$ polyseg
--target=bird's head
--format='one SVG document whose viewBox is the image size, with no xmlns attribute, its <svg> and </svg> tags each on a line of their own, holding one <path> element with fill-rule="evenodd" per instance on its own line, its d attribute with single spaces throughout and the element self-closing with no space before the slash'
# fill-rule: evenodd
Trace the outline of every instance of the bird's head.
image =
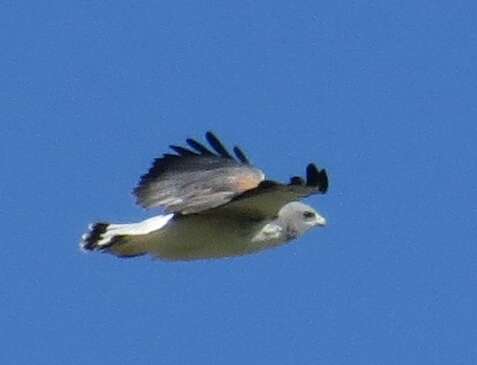
<svg viewBox="0 0 477 365">
<path fill-rule="evenodd" d="M 326 225 L 326 219 L 322 216 L 312 207 L 300 202 L 291 202 L 282 207 L 278 213 L 278 217 L 286 226 L 288 231 L 289 230 L 298 236 L 303 234 L 310 229 L 316 227 L 321 227 Z"/>
</svg>

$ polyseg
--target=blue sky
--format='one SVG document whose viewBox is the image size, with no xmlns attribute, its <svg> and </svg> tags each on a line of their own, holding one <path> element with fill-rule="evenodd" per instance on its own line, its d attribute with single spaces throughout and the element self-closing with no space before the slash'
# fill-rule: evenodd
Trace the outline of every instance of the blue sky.
<svg viewBox="0 0 477 365">
<path fill-rule="evenodd" d="M 477 6 L 473 1 L 333 1 L 196 2 L 192 1 L 133 2 L 17 2 L 5 1 L 0 6 L 1 42 L 0 75 L 1 164 L 0 211 L 2 246 L 0 298 L 0 360 L 2 364 L 103 364 L 107 363 L 216 364 L 476 364 L 477 356 L 476 180 Z M 155 262 L 147 258 L 123 260 L 105 255 L 80 253 L 77 243 L 88 223 L 99 219 L 120 222 L 140 220 L 151 215 L 135 206 L 130 191 L 155 157 L 188 137 L 200 137 L 210 128 L 227 143 L 241 145 L 256 165 L 265 169 L 271 178 L 282 180 L 301 172 L 310 160 L 329 170 L 331 181 L 329 195 L 307 199 L 330 221 L 326 229 L 316 230 L 287 247 L 235 259 L 186 263 Z"/>
</svg>

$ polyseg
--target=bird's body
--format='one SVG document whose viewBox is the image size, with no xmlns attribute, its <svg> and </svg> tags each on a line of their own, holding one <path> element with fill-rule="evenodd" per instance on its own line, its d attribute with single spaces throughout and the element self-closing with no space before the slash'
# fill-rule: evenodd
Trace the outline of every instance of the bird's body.
<svg viewBox="0 0 477 365">
<path fill-rule="evenodd" d="M 153 248 L 149 251 L 162 258 L 169 260 L 189 260 L 196 259 L 217 258 L 244 255 L 255 251 L 259 248 L 252 244 L 252 239 L 255 231 L 260 230 L 261 222 L 250 222 L 246 220 L 238 220 L 231 217 L 214 214 L 208 215 L 191 215 L 181 216 L 171 222 L 171 226 L 163 231 L 159 230 L 152 234 L 151 239 L 162 244 L 152 244 Z"/>
<path fill-rule="evenodd" d="M 234 161 L 215 136 L 208 132 L 207 138 L 218 155 L 214 155 L 202 145 L 194 140 L 187 141 L 198 153 L 176 146 L 172 146 L 179 155 L 166 155 L 161 159 L 157 159 L 148 174 L 144 175 L 135 193 L 140 204 L 147 207 L 163 206 L 168 214 L 158 215 L 138 223 L 126 224 L 97 223 L 92 225 L 89 232 L 83 236 L 81 247 L 86 250 L 97 250 L 123 257 L 132 257 L 146 254 L 166 260 L 188 260 L 218 258 L 246 255 L 289 242 L 314 227 L 325 225 L 325 220 L 313 208 L 295 200 L 315 192 L 325 192 L 328 184 L 326 173 L 310 164 L 307 170 L 307 183 L 297 177 L 292 178 L 290 184 L 284 185 L 264 180 L 263 172 L 250 166 L 244 154 L 236 147 L 234 151 L 241 163 Z"/>
<path fill-rule="evenodd" d="M 148 253 L 166 260 L 187 260 L 236 256 L 247 254 L 259 250 L 258 246 L 253 244 L 252 240 L 257 230 L 261 230 L 262 222 L 249 222 L 245 220 L 237 220 L 230 217 L 213 214 L 209 215 L 197 215 L 180 216 L 174 218 L 164 227 L 155 230 L 145 235 L 129 236 L 124 236 L 111 246 L 112 253 L 122 256 L 134 256 Z"/>
</svg>

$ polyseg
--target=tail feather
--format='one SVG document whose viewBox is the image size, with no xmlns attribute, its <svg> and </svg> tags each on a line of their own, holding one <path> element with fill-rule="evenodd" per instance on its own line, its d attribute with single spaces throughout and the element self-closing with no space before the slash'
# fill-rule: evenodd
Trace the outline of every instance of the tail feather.
<svg viewBox="0 0 477 365">
<path fill-rule="evenodd" d="M 110 240 L 106 243 L 106 238 L 104 236 L 108 230 L 109 225 L 111 224 L 107 223 L 100 222 L 89 225 L 88 229 L 90 230 L 87 233 L 83 234 L 82 239 L 80 244 L 81 248 L 85 250 L 92 251 L 104 248 Z"/>
<path fill-rule="evenodd" d="M 130 257 L 145 254 L 147 251 L 144 244 L 144 237 L 150 233 L 164 227 L 173 216 L 172 214 L 153 217 L 138 223 L 122 224 L 111 224 L 102 222 L 93 224 L 89 226 L 89 231 L 82 236 L 80 247 L 86 251 L 104 251 L 112 253 L 118 256 Z"/>
</svg>

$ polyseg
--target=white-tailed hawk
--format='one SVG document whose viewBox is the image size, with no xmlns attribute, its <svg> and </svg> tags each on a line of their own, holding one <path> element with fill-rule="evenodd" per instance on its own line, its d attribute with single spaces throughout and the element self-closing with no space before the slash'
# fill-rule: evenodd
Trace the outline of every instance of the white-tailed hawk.
<svg viewBox="0 0 477 365">
<path fill-rule="evenodd" d="M 305 179 L 294 175 L 287 184 L 266 180 L 263 172 L 252 165 L 239 147 L 233 147 L 233 156 L 213 133 L 207 131 L 206 136 L 210 148 L 193 139 L 186 139 L 188 147 L 170 145 L 174 153 L 168 153 L 155 160 L 149 171 L 143 175 L 134 191 L 138 204 L 145 208 L 162 208 L 164 213 L 137 223 L 121 224 L 97 223 L 90 225 L 89 232 L 82 236 L 81 246 L 84 250 L 106 252 L 122 257 L 129 257 L 148 254 L 167 260 L 187 260 L 217 258 L 245 255 L 286 243 L 300 236 L 312 228 L 326 225 L 325 219 L 311 207 L 299 201 L 312 194 L 325 194 L 328 188 L 328 179 L 326 171 L 311 164 L 307 165 Z"/>
</svg>

